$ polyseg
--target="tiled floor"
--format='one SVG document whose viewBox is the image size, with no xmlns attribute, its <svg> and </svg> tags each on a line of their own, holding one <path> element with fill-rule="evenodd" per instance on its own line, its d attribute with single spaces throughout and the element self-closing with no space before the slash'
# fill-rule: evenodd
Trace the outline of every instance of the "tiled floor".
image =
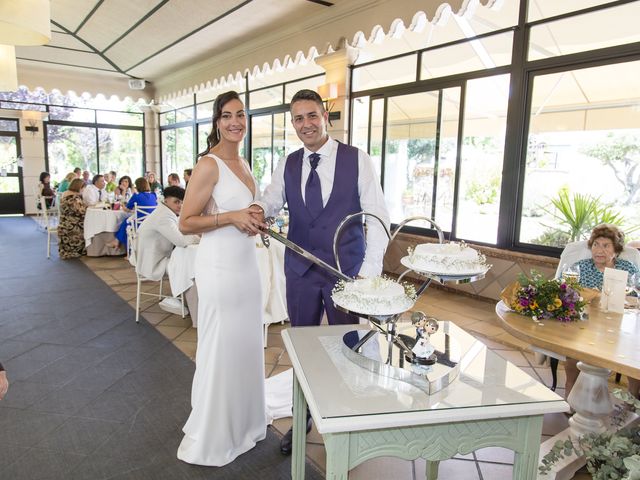
<svg viewBox="0 0 640 480">
<path fill-rule="evenodd" d="M 548 366 L 540 366 L 535 363 L 533 354 L 526 350 L 524 343 L 504 331 L 497 323 L 493 303 L 480 300 L 432 287 L 419 301 L 418 308 L 442 320 L 452 320 L 471 333 L 479 337 L 492 349 L 541 382 L 551 385 L 551 374 Z M 487 448 L 440 463 L 439 478 L 443 480 L 463 478 L 467 479 L 490 480 L 510 479 L 512 474 L 513 452 L 502 448 Z M 144 301 L 142 315 L 191 359 L 195 358 L 197 330 L 192 328 L 190 319 L 167 313 L 158 307 L 155 300 Z M 425 461 L 407 461 L 390 457 L 367 461 L 351 471 L 349 478 L 353 480 L 388 479 L 408 480 L 424 478 Z M 125 258 L 83 258 L 84 262 L 121 297 L 135 307 L 135 274 Z M 270 325 L 268 336 L 268 346 L 265 351 L 265 376 L 272 376 L 291 367 L 279 333 L 289 325 Z M 314 428 L 308 437 L 307 452 L 310 461 L 324 472 L 325 454 L 322 438 Z M 567 417 L 563 414 L 545 415 L 541 442 L 567 427 Z M 291 418 L 274 421 L 274 428 L 282 434 L 291 426 Z M 560 366 L 557 393 L 564 396 L 564 371 Z M 581 471 L 575 476 L 574 480 L 586 480 L 591 476 Z M 153 283 L 148 289 L 158 288 Z"/>
</svg>

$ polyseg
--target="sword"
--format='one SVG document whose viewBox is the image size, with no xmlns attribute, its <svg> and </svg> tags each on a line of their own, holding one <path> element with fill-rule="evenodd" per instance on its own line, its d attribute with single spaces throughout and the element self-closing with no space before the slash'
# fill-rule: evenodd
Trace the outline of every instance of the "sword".
<svg viewBox="0 0 640 480">
<path fill-rule="evenodd" d="M 267 248 L 269 245 L 268 236 L 276 240 L 303 257 L 328 271 L 338 278 L 348 282 L 354 281 L 354 279 L 346 275 L 296 244 L 280 234 L 275 232 L 269 228 L 262 231 L 261 237 L 264 244 Z M 265 219 L 269 224 L 273 224 L 273 218 Z"/>
</svg>

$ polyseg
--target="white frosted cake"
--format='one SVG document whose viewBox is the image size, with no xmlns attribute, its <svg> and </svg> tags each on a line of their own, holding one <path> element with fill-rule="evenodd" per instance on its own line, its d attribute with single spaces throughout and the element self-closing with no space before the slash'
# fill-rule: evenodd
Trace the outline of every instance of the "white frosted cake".
<svg viewBox="0 0 640 480">
<path fill-rule="evenodd" d="M 432 243 L 418 244 L 413 251 L 409 250 L 409 258 L 412 268 L 420 271 L 437 273 L 443 275 L 460 276 L 460 275 L 480 273 L 486 271 L 490 266 L 485 263 L 485 257 L 472 248 L 463 243 L 457 243 L 454 242 L 442 244 Z"/>
<path fill-rule="evenodd" d="M 406 287 L 396 281 L 382 277 L 374 277 L 370 278 L 358 279 L 351 282 L 338 281 L 332 293 L 332 299 L 336 304 L 353 312 L 372 315 L 391 315 L 404 312 L 413 306 L 415 299 L 415 290 L 412 286 Z"/>
</svg>

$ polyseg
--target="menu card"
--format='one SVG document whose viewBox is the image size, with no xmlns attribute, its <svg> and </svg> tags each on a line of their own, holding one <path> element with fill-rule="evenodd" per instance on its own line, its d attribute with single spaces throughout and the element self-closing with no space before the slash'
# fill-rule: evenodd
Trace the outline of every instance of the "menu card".
<svg viewBox="0 0 640 480">
<path fill-rule="evenodd" d="M 601 310 L 619 313 L 624 313 L 624 309 L 628 272 L 626 271 L 606 267 L 604 273 L 602 293 L 600 303 Z"/>
</svg>

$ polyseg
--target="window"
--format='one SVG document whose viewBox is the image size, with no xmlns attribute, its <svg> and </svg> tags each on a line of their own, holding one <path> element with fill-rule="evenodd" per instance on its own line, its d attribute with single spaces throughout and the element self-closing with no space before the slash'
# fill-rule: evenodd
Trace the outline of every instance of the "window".
<svg viewBox="0 0 640 480">
<path fill-rule="evenodd" d="M 166 177 L 171 173 L 176 173 L 181 174 L 185 168 L 192 168 L 195 160 L 194 143 L 194 130 L 192 126 L 188 126 L 173 129 L 161 130 L 162 156 L 164 177 L 163 181 L 166 181 Z"/>
<path fill-rule="evenodd" d="M 96 127 L 82 127 L 48 124 L 47 129 L 47 149 L 48 167 L 52 180 L 60 181 L 77 167 L 88 171 L 93 175 L 98 172 L 96 133 Z"/>
<path fill-rule="evenodd" d="M 142 132 L 137 130 L 130 130 L 110 128 L 98 128 L 99 148 L 99 154 L 100 172 L 102 173 L 110 171 L 125 172 L 134 179 L 144 174 L 141 155 L 144 149 L 143 145 Z"/>
<path fill-rule="evenodd" d="M 640 61 L 563 71 L 556 73 L 534 75 L 526 159 L 526 166 L 519 235 L 520 242 L 551 246 L 562 246 L 569 241 L 587 238 L 593 225 L 601 222 L 620 223 L 627 233 L 635 232 L 640 221 L 640 113 L 638 107 L 640 96 L 637 81 L 640 76 Z M 584 220 L 575 212 L 591 208 L 592 214 Z"/>
</svg>

